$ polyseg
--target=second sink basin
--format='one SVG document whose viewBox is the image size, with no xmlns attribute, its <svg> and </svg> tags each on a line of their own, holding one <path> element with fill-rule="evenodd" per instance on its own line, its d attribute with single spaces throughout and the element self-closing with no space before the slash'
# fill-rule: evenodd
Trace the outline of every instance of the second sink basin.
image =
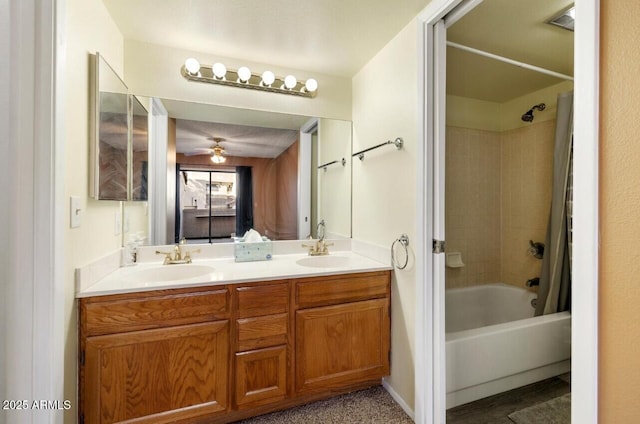
<svg viewBox="0 0 640 424">
<path fill-rule="evenodd" d="M 123 278 L 128 281 L 138 283 L 162 282 L 184 280 L 199 277 L 213 272 L 215 268 L 205 265 L 199 265 L 186 264 L 182 265 L 161 265 L 151 268 L 137 270 Z"/>
<path fill-rule="evenodd" d="M 343 267 L 349 264 L 350 258 L 342 256 L 336 256 L 329 255 L 323 256 L 308 257 L 297 260 L 296 264 L 308 267 L 325 268 Z"/>
</svg>

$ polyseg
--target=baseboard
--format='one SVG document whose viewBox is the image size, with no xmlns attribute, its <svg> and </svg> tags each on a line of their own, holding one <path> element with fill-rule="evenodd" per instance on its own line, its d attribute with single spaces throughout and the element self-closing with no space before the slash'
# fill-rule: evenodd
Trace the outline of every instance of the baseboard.
<svg viewBox="0 0 640 424">
<path fill-rule="evenodd" d="M 382 379 L 382 385 L 385 389 L 391 396 L 401 407 L 408 416 L 415 422 L 415 413 L 404 400 L 393 388 L 387 381 L 386 379 Z"/>
</svg>

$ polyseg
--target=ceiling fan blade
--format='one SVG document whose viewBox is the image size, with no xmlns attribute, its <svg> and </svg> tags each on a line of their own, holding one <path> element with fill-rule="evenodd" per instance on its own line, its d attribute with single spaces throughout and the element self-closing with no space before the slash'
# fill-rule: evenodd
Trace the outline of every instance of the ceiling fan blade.
<svg viewBox="0 0 640 424">
<path fill-rule="evenodd" d="M 196 150 L 189 152 L 183 154 L 186 156 L 205 155 L 210 155 L 214 153 L 212 149 L 196 149 Z"/>
</svg>

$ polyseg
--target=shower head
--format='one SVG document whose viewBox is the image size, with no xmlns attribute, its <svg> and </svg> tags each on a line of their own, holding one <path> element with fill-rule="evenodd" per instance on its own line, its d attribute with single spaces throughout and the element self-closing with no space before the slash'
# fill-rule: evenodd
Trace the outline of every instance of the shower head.
<svg viewBox="0 0 640 424">
<path fill-rule="evenodd" d="M 545 103 L 541 103 L 537 105 L 535 105 L 524 114 L 522 115 L 521 119 L 526 122 L 532 122 L 534 118 L 533 111 L 535 109 L 539 111 L 543 111 L 546 107 Z"/>
<path fill-rule="evenodd" d="M 530 122 L 533 121 L 534 118 L 533 113 L 533 109 L 531 109 L 526 112 L 526 113 L 522 115 L 521 119 L 526 122 Z"/>
</svg>

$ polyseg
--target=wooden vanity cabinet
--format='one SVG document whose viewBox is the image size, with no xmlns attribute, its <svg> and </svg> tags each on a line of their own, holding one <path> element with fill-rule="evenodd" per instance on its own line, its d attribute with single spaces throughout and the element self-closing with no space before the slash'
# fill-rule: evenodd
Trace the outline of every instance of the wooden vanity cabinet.
<svg viewBox="0 0 640 424">
<path fill-rule="evenodd" d="M 229 295 L 227 287 L 198 291 L 180 289 L 80 299 L 80 423 L 158 423 L 189 422 L 198 417 L 224 413 L 228 409 L 229 359 Z"/>
<path fill-rule="evenodd" d="M 282 401 L 288 397 L 288 384 L 290 377 L 288 370 L 290 349 L 289 344 L 289 333 L 290 317 L 289 312 L 290 286 L 287 281 L 265 283 L 234 287 L 235 334 L 234 365 L 235 375 L 234 386 L 234 408 L 240 410 L 253 408 Z"/>
<path fill-rule="evenodd" d="M 295 389 L 297 394 L 320 392 L 355 384 L 376 381 L 389 374 L 390 332 L 390 295 L 389 272 L 361 275 L 317 278 L 296 282 L 297 309 L 295 319 L 295 344 L 296 348 Z"/>
<path fill-rule="evenodd" d="M 226 423 L 379 384 L 382 377 L 389 374 L 390 319 L 389 315 L 390 271 L 375 272 L 184 289 L 175 289 L 85 298 L 79 299 L 80 322 L 80 421 L 86 423 Z"/>
</svg>

